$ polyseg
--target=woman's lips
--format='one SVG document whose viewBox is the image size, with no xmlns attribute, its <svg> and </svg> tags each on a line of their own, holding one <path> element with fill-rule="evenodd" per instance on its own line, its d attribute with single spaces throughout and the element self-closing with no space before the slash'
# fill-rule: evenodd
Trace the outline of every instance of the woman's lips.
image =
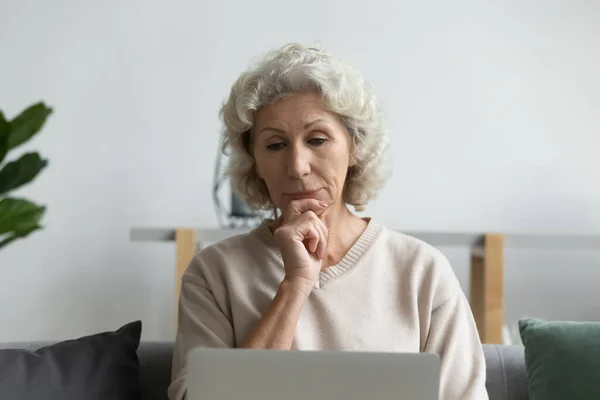
<svg viewBox="0 0 600 400">
<path fill-rule="evenodd" d="M 319 190 L 311 191 L 307 191 L 288 193 L 284 194 L 288 197 L 293 200 L 306 199 L 317 199 L 320 188 Z"/>
</svg>

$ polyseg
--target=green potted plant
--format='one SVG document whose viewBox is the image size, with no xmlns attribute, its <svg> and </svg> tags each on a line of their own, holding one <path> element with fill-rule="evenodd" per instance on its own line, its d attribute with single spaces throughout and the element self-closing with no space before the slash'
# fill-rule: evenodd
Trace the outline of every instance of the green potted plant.
<svg viewBox="0 0 600 400">
<path fill-rule="evenodd" d="M 47 160 L 42 158 L 38 152 L 26 152 L 15 160 L 4 162 L 10 151 L 25 143 L 41 130 L 52 110 L 43 103 L 39 102 L 25 109 L 12 120 L 7 120 L 0 109 L 0 249 L 18 239 L 24 238 L 36 230 L 42 229 L 41 220 L 47 208 L 21 197 L 11 197 L 9 193 L 33 181 L 48 164 Z"/>
</svg>

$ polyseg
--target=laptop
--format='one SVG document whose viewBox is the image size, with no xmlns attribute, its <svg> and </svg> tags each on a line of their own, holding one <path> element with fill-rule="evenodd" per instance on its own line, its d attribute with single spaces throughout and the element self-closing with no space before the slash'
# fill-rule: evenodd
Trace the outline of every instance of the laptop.
<svg viewBox="0 0 600 400">
<path fill-rule="evenodd" d="M 437 355 L 428 353 L 394 353 L 327 351 L 290 351 L 268 350 L 194 348 L 188 353 L 187 400 L 385 400 L 438 400 L 441 361 Z"/>
</svg>

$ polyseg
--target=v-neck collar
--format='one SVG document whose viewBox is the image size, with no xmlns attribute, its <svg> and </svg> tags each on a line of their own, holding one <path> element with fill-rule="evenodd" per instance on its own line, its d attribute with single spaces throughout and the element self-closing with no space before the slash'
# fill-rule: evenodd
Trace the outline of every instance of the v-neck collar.
<svg viewBox="0 0 600 400">
<path fill-rule="evenodd" d="M 375 239 L 382 226 L 369 218 L 367 221 L 367 226 L 339 263 L 331 266 L 320 272 L 319 278 L 315 284 L 315 289 L 322 289 L 339 277 L 343 275 L 355 266 L 361 257 Z M 265 220 L 255 229 L 254 233 L 258 235 L 261 240 L 270 250 L 275 252 L 280 262 L 283 269 L 283 262 L 280 251 L 274 239 L 274 235 L 269 228 L 269 224 L 273 220 Z"/>
</svg>

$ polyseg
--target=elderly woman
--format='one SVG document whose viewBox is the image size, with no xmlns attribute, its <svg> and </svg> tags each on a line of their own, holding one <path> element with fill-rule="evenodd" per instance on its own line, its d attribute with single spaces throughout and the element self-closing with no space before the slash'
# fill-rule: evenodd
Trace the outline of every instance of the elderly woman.
<svg viewBox="0 0 600 400">
<path fill-rule="evenodd" d="M 225 127 L 224 144 L 230 151 L 230 178 L 237 193 L 251 207 L 275 210 L 275 215 L 250 232 L 219 242 L 198 252 L 183 276 L 173 368 L 173 381 L 169 389 L 170 400 L 183 399 L 186 391 L 186 355 L 192 347 L 409 352 L 433 352 L 441 357 L 440 399 L 486 399 L 484 356 L 470 307 L 446 258 L 430 245 L 385 227 L 373 219 L 356 216 L 348 207 L 361 211 L 377 194 L 389 177 L 389 147 L 382 114 L 370 89 L 356 70 L 318 49 L 290 44 L 268 54 L 261 63 L 238 77 L 221 112 Z"/>
</svg>

